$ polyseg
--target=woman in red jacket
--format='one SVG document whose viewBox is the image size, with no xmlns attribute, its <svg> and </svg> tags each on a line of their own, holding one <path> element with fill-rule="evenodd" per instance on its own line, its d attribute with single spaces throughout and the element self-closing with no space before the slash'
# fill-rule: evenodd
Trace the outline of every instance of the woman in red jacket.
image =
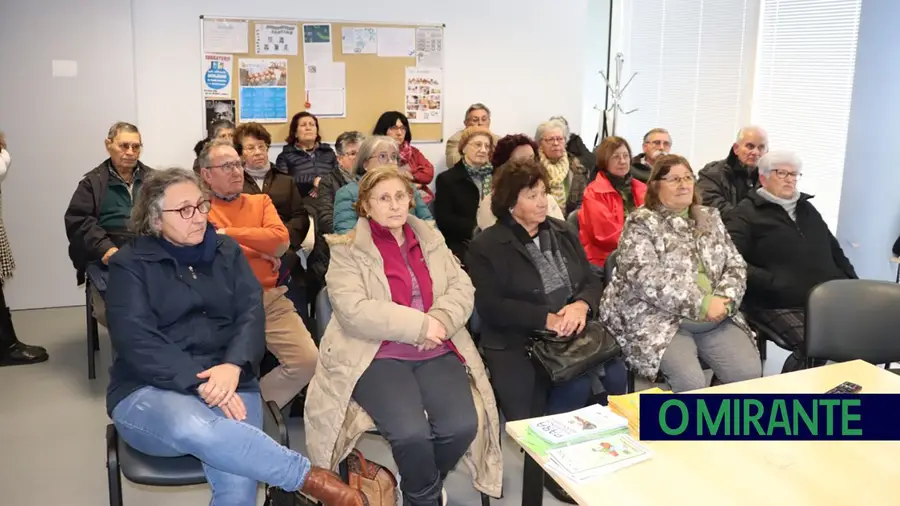
<svg viewBox="0 0 900 506">
<path fill-rule="evenodd" d="M 399 163 L 401 171 L 409 173 L 415 186 L 421 191 L 424 202 L 429 205 L 435 196 L 429 186 L 434 177 L 434 166 L 419 150 L 411 145 L 411 135 L 410 126 L 407 118 L 403 113 L 396 111 L 387 111 L 380 116 L 373 130 L 373 135 L 382 135 L 394 138 L 400 146 L 400 159 Z"/>
<path fill-rule="evenodd" d="M 593 182 L 586 188 L 578 218 L 580 239 L 590 263 L 597 267 L 603 267 L 607 257 L 616 249 L 626 216 L 635 209 L 643 205 L 647 187 L 644 183 L 632 178 L 630 170 L 631 150 L 626 140 L 615 135 L 603 140 L 595 152 L 597 161 L 597 174 Z"/>
</svg>

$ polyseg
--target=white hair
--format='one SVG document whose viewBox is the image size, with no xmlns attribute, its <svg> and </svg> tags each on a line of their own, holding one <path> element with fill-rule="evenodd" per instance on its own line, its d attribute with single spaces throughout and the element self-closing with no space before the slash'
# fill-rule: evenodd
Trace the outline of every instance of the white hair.
<svg viewBox="0 0 900 506">
<path fill-rule="evenodd" d="M 542 140 L 545 133 L 550 130 L 559 129 L 567 141 L 569 132 L 567 125 L 561 121 L 552 118 L 551 120 L 541 123 L 537 128 L 535 136 L 535 140 L 539 142 Z"/>
<path fill-rule="evenodd" d="M 741 128 L 738 132 L 736 138 L 736 143 L 740 143 L 744 136 L 749 133 L 754 132 L 759 134 L 764 138 L 768 139 L 768 135 L 764 129 L 758 126 L 751 125 Z"/>
<path fill-rule="evenodd" d="M 782 165 L 789 165 L 793 167 L 795 171 L 800 172 L 802 168 L 802 161 L 797 154 L 791 151 L 783 150 L 775 150 L 767 153 L 760 158 L 758 162 L 758 167 L 760 175 L 768 176 L 773 170 Z"/>
</svg>

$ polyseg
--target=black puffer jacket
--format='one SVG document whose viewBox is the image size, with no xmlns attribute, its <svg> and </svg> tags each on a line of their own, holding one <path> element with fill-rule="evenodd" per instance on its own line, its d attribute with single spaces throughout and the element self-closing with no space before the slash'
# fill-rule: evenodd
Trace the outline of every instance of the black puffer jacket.
<svg viewBox="0 0 900 506">
<path fill-rule="evenodd" d="M 644 183 L 648 183 L 652 168 L 643 162 L 645 155 L 646 154 L 642 153 L 632 158 L 631 165 L 631 173 L 634 178 Z"/>
<path fill-rule="evenodd" d="M 742 164 L 731 149 L 726 159 L 709 163 L 699 171 L 697 185 L 701 193 L 703 205 L 718 208 L 724 221 L 728 215 L 754 188 L 758 187 L 758 171 L 755 167 L 750 170 Z"/>
<path fill-rule="evenodd" d="M 337 166 L 336 154 L 328 144 L 320 143 L 311 152 L 300 149 L 293 145 L 286 145 L 276 159 L 276 170 L 282 173 L 290 175 L 294 180 L 301 194 L 305 198 L 312 191 L 315 178 L 324 176 Z"/>
</svg>

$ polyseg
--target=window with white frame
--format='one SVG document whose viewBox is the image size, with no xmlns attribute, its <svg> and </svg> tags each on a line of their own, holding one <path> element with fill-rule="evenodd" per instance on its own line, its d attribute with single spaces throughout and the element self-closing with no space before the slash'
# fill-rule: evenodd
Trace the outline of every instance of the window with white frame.
<svg viewBox="0 0 900 506">
<path fill-rule="evenodd" d="M 861 0 L 763 0 L 752 109 L 752 121 L 767 130 L 770 149 L 787 149 L 797 152 L 803 161 L 803 177 L 799 183 L 801 191 L 817 195 L 813 202 L 833 232 L 837 225 L 854 73 Z"/>
<path fill-rule="evenodd" d="M 625 59 L 622 83 L 636 71 L 636 76 L 623 95 L 622 109 L 638 111 L 618 118 L 616 133 L 628 140 L 636 154 L 640 152 L 643 135 L 652 128 L 661 127 L 670 130 L 673 142 L 672 151 L 688 158 L 696 171 L 708 162 L 725 158 L 738 130 L 749 121 L 753 71 L 759 16 L 759 0 L 622 0 L 614 31 L 613 56 L 620 47 Z"/>
</svg>

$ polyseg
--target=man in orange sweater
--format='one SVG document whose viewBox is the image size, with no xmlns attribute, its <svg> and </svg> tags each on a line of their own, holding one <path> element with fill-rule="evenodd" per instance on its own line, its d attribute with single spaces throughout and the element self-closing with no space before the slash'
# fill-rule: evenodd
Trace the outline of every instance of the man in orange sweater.
<svg viewBox="0 0 900 506">
<path fill-rule="evenodd" d="M 240 245 L 264 291 L 263 301 L 266 318 L 266 345 L 281 364 L 260 380 L 261 393 L 264 399 L 275 402 L 283 408 L 307 385 L 314 375 L 317 358 L 317 349 L 308 330 L 295 310 L 293 303 L 285 296 L 288 287 L 277 285 L 281 257 L 289 246 L 290 236 L 269 196 L 265 194 L 252 195 L 241 193 L 244 182 L 243 167 L 240 157 L 230 142 L 215 141 L 203 149 L 199 157 L 200 174 L 213 193 L 209 220 L 217 229 L 218 233 L 228 235 Z"/>
</svg>

